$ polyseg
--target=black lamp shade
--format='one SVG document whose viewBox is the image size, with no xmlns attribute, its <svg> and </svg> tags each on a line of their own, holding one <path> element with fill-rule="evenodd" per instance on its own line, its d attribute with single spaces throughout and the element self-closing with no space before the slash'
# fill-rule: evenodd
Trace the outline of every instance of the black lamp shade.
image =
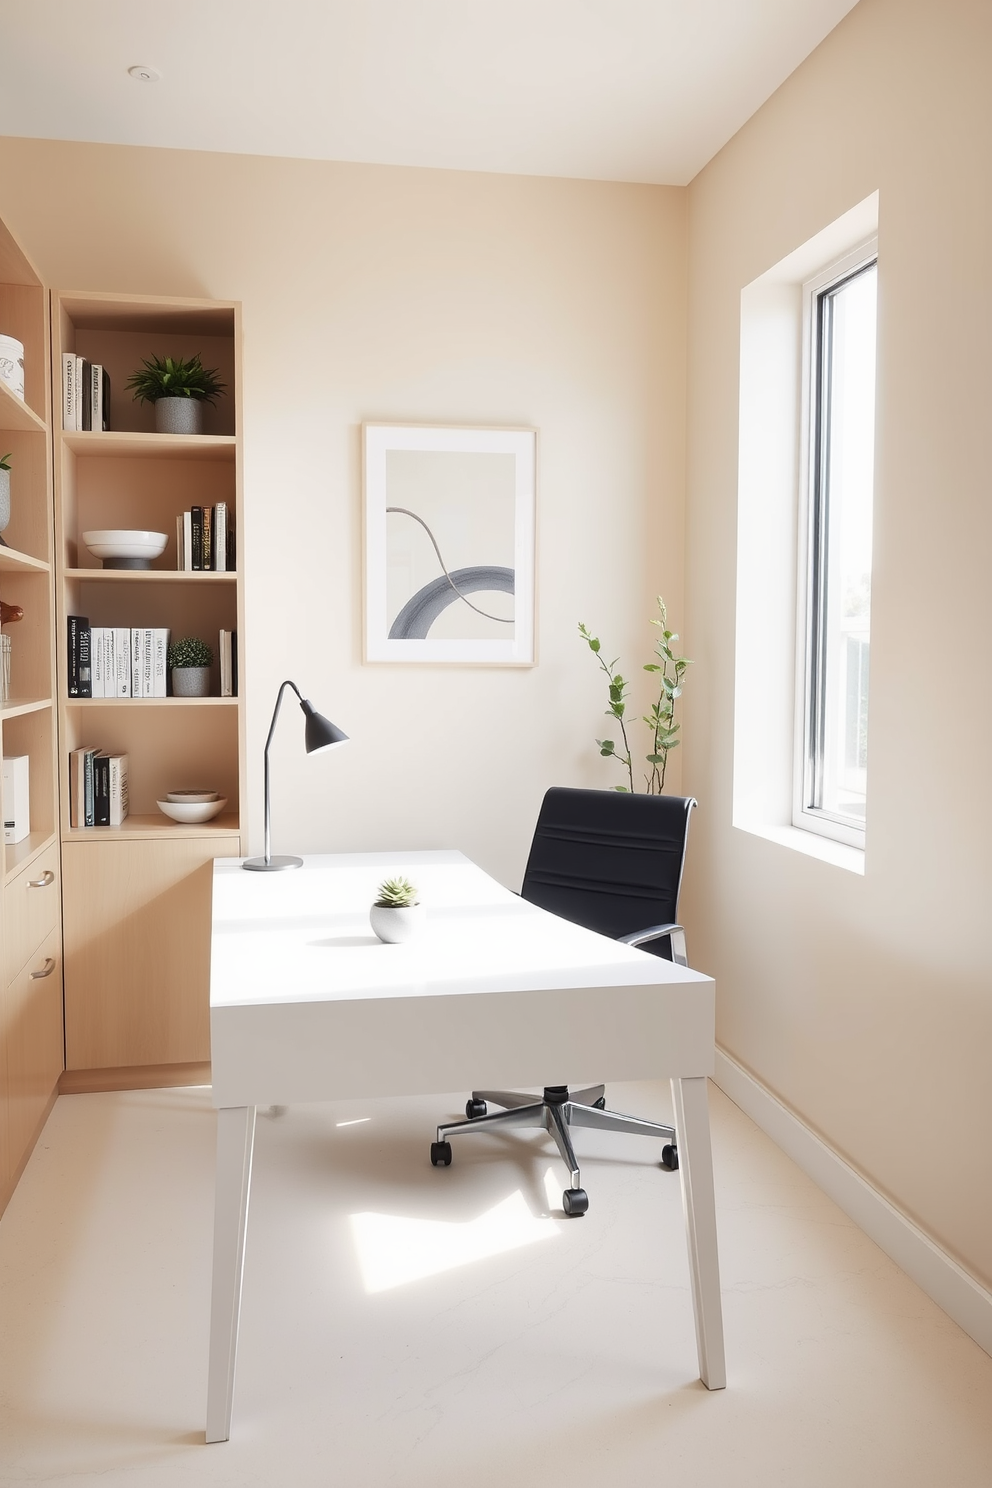
<svg viewBox="0 0 992 1488">
<path fill-rule="evenodd" d="M 349 737 L 335 725 L 317 712 L 308 700 L 304 700 L 301 705 L 306 716 L 305 733 L 305 749 L 308 754 L 327 749 L 348 742 Z"/>
</svg>

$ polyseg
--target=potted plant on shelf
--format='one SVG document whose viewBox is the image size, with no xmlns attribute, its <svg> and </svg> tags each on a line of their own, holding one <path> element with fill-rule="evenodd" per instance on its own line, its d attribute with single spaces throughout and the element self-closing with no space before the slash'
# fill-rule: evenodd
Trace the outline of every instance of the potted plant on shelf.
<svg viewBox="0 0 992 1488">
<path fill-rule="evenodd" d="M 210 692 L 210 670 L 213 660 L 212 649 L 197 637 L 184 637 L 169 645 L 166 662 L 171 670 L 173 696 L 181 697 L 199 697 L 208 696 Z"/>
<path fill-rule="evenodd" d="M 201 416 L 203 403 L 213 404 L 225 390 L 225 384 L 218 378 L 217 369 L 204 369 L 198 354 L 190 358 L 154 357 L 142 359 L 142 367 L 131 374 L 126 385 L 136 401 L 153 403 L 155 410 L 156 431 L 162 433 L 201 434 Z"/>
<path fill-rule="evenodd" d="M 419 902 L 417 888 L 404 878 L 398 877 L 384 881 L 379 887 L 376 899 L 370 911 L 371 927 L 380 940 L 387 943 L 400 943 L 410 940 L 418 931 L 424 918 L 424 906 Z"/>
<path fill-rule="evenodd" d="M 0 456 L 0 533 L 6 530 L 11 518 L 10 486 L 11 458 L 11 452 Z M 5 540 L 0 535 L 0 545 L 7 546 Z"/>
</svg>

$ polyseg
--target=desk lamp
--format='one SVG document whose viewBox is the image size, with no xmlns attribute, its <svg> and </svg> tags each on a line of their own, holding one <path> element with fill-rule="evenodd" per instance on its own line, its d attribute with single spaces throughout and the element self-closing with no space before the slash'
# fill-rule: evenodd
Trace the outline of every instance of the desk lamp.
<svg viewBox="0 0 992 1488">
<path fill-rule="evenodd" d="M 300 868 L 303 860 L 298 856 L 271 855 L 270 824 L 270 793 L 269 752 L 284 692 L 288 686 L 296 693 L 306 719 L 305 732 L 305 750 L 309 754 L 338 746 L 348 741 L 348 736 L 316 711 L 308 700 L 304 698 L 294 682 L 287 680 L 281 683 L 264 750 L 264 856 L 244 860 L 242 868 L 252 871 L 279 871 Z"/>
</svg>

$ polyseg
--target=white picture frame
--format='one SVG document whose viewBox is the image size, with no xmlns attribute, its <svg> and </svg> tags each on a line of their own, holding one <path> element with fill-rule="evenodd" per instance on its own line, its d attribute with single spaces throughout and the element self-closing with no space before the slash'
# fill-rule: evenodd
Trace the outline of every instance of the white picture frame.
<svg viewBox="0 0 992 1488">
<path fill-rule="evenodd" d="M 363 424 L 365 662 L 530 666 L 536 662 L 535 581 L 537 435 L 534 429 L 385 424 Z"/>
</svg>

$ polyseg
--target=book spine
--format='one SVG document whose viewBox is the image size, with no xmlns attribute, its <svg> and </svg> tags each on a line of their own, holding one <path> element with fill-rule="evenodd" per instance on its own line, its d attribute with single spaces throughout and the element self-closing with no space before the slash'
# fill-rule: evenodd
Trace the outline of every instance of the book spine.
<svg viewBox="0 0 992 1488">
<path fill-rule="evenodd" d="M 99 364 L 91 364 L 89 381 L 91 391 L 90 426 L 93 431 L 102 431 L 104 426 L 103 421 L 103 367 Z"/>
<path fill-rule="evenodd" d="M 88 622 L 79 626 L 78 635 L 78 653 L 79 659 L 78 666 L 79 698 L 92 698 L 92 667 L 91 628 Z"/>
<path fill-rule="evenodd" d="M 104 627 L 91 627 L 92 676 L 91 681 L 91 696 L 95 698 L 103 698 L 106 694 L 105 688 L 106 670 L 106 656 L 105 631 Z"/>
<path fill-rule="evenodd" d="M 132 628 L 130 632 L 131 682 L 131 698 L 138 698 L 142 696 L 142 653 L 144 631 L 139 628 Z"/>
<path fill-rule="evenodd" d="M 79 698 L 79 628 L 82 617 L 70 615 L 67 618 L 67 694 L 69 698 Z"/>
<path fill-rule="evenodd" d="M 186 511 L 183 515 L 183 539 L 184 571 L 192 572 L 192 511 Z"/>
<path fill-rule="evenodd" d="M 214 567 L 217 572 L 225 572 L 227 568 L 227 504 L 222 502 L 216 504 L 214 508 L 214 524 L 213 543 Z"/>
<path fill-rule="evenodd" d="M 82 388 L 84 359 L 77 355 L 75 359 L 75 431 L 82 431 L 83 426 L 82 419 L 83 409 Z"/>
<path fill-rule="evenodd" d="M 203 567 L 203 508 L 195 505 L 191 510 L 192 548 L 192 571 L 202 571 Z"/>
<path fill-rule="evenodd" d="M 109 757 L 109 826 L 120 827 L 128 814 L 129 804 L 128 754 L 123 754 Z"/>
<path fill-rule="evenodd" d="M 238 696 L 238 635 L 236 631 L 231 631 L 231 664 L 232 696 Z"/>
<path fill-rule="evenodd" d="M 176 567 L 177 571 L 181 572 L 185 569 L 184 546 L 183 536 L 184 534 L 184 526 L 183 513 L 178 513 L 176 519 Z"/>
<path fill-rule="evenodd" d="M 204 571 L 210 571 L 214 569 L 213 556 L 213 507 L 205 507 L 203 518 L 203 538 L 202 567 Z"/>
<path fill-rule="evenodd" d="M 130 653 L 131 637 L 129 628 L 114 627 L 114 636 L 115 686 L 114 696 L 128 699 L 131 695 L 131 658 Z"/>
<path fill-rule="evenodd" d="M 97 752 L 96 750 L 86 749 L 84 759 L 84 765 L 83 826 L 90 827 L 95 825 L 94 763 Z"/>
<path fill-rule="evenodd" d="M 94 826 L 110 826 L 109 767 L 109 757 L 100 753 L 94 760 Z"/>
<path fill-rule="evenodd" d="M 154 630 L 153 635 L 152 696 L 158 698 L 164 698 L 167 694 L 167 656 L 170 634 L 169 629 L 159 628 Z"/>
<path fill-rule="evenodd" d="M 140 695 L 144 698 L 151 698 L 153 694 L 153 670 L 154 632 L 153 628 L 145 628 L 143 632 L 142 653 L 142 679 Z"/>
<path fill-rule="evenodd" d="M 92 430 L 92 365 L 84 358 L 82 362 L 81 387 L 81 408 L 82 428 L 85 432 Z"/>
<path fill-rule="evenodd" d="M 101 400 L 102 416 L 101 429 L 107 433 L 111 427 L 111 384 L 109 374 L 106 369 L 102 367 L 102 396 Z"/>
<path fill-rule="evenodd" d="M 74 432 L 76 425 L 75 398 L 75 371 L 76 359 L 74 353 L 62 353 L 62 374 L 63 406 L 62 410 L 63 428 Z"/>
<path fill-rule="evenodd" d="M 77 828 L 84 825 L 84 779 L 85 749 L 80 748 L 71 752 L 69 758 L 70 812 L 70 827 Z"/>
</svg>

